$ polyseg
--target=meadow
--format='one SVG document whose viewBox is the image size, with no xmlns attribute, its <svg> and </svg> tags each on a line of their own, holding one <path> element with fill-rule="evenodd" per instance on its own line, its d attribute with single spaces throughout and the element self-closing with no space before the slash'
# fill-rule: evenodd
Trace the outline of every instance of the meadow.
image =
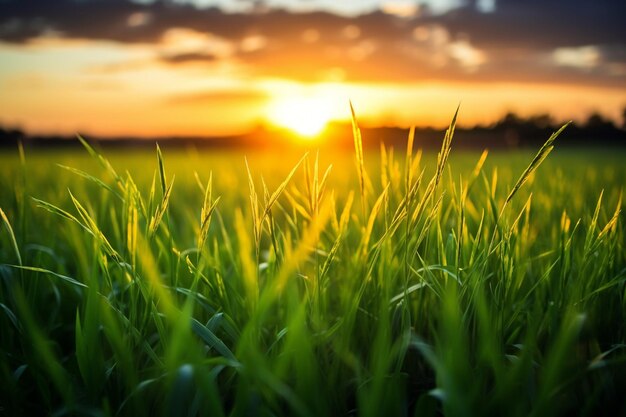
<svg viewBox="0 0 626 417">
<path fill-rule="evenodd" d="M 355 152 L 317 153 L 313 143 L 308 153 L 178 149 L 137 150 L 93 149 L 88 143 L 71 150 L 4 149 L 0 155 L 0 415 L 44 415 L 139 416 L 143 415 L 286 416 L 489 416 L 626 415 L 626 258 L 622 192 L 626 180 L 625 151 L 565 148 L 567 129 L 538 150 L 454 153 L 453 125 L 438 152 L 422 152 L 409 134 L 406 149 L 364 149 L 355 129 Z"/>
</svg>

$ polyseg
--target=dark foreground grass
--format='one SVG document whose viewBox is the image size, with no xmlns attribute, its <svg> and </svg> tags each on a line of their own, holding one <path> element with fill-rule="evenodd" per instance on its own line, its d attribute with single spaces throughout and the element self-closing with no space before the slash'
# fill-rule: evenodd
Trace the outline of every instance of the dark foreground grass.
<svg viewBox="0 0 626 417">
<path fill-rule="evenodd" d="M 626 175 L 618 154 L 558 151 L 534 172 L 553 145 L 549 143 L 538 154 L 450 155 L 451 130 L 439 155 L 423 155 L 411 138 L 399 157 L 384 146 L 378 155 L 363 155 L 356 130 L 357 158 L 333 154 L 333 170 L 313 152 L 304 157 L 278 156 L 207 155 L 193 151 L 152 155 L 111 153 L 111 162 L 87 146 L 86 156 L 55 153 L 2 154 L 0 208 L 0 415 L 58 415 L 129 416 L 152 415 L 364 416 L 579 415 L 624 415 L 626 378 L 626 260 L 621 193 Z"/>
</svg>

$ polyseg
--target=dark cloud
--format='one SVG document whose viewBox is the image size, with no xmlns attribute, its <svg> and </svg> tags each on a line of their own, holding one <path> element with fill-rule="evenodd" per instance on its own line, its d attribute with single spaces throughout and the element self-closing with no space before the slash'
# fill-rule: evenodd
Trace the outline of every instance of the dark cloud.
<svg viewBox="0 0 626 417">
<path fill-rule="evenodd" d="M 70 38 L 81 38 L 107 40 L 130 43 L 158 41 L 166 30 L 173 27 L 187 28 L 205 31 L 210 27 L 222 31 L 228 20 L 222 12 L 216 9 L 207 9 L 200 11 L 190 5 L 175 5 L 168 2 L 160 2 L 141 4 L 123 0 L 85 0 L 81 1 L 67 0 L 11 0 L 0 3 L 0 38 L 13 42 L 23 42 L 47 32 L 56 32 Z M 143 24 L 132 24 L 133 17 L 143 13 L 147 17 Z M 246 15 L 240 15 L 242 19 Z"/>
<path fill-rule="evenodd" d="M 615 45 L 611 46 L 607 46 L 599 48 L 599 51 L 602 56 L 603 60 L 611 64 L 626 64 L 626 48 L 622 45 Z"/>
<path fill-rule="evenodd" d="M 234 44 L 233 58 L 247 67 L 251 73 L 284 77 L 306 81 L 330 79 L 377 82 L 439 80 L 558 82 L 625 86 L 626 25 L 622 21 L 626 13 L 626 2 L 610 0 L 584 1 L 547 0 L 500 0 L 492 13 L 480 13 L 471 1 L 464 6 L 440 15 L 426 13 L 410 18 L 398 18 L 379 11 L 353 17 L 339 16 L 324 12 L 292 13 L 280 10 L 270 10 L 264 13 L 230 14 L 215 8 L 197 8 L 191 5 L 160 1 L 149 3 L 135 3 L 124 0 L 6 0 L 0 2 L 0 40 L 21 43 L 48 33 L 55 33 L 70 38 L 109 40 L 124 43 L 158 43 L 169 28 L 184 28 L 219 37 Z M 170 64 L 202 63 L 209 65 L 220 58 L 205 50 L 161 53 L 157 58 Z M 576 47 L 595 47 L 597 58 L 580 66 L 575 65 Z M 570 48 L 569 59 L 563 62 L 553 59 L 557 48 Z M 261 43 L 246 48 L 246 38 L 262 39 Z"/>
<path fill-rule="evenodd" d="M 366 35 L 385 41 L 409 35 L 414 24 L 431 22 L 442 24 L 455 35 L 466 34 L 479 46 L 496 45 L 542 48 L 598 44 L 624 44 L 626 37 L 626 26 L 623 21 L 626 11 L 626 2 L 613 0 L 578 1 L 574 0 L 498 0 L 494 13 L 480 13 L 472 4 L 441 15 L 428 15 L 407 19 L 398 19 L 380 12 L 376 12 L 350 18 L 323 12 L 295 13 L 273 10 L 266 13 L 232 14 L 225 13 L 216 8 L 197 8 L 192 5 L 161 1 L 149 3 L 137 3 L 125 0 L 0 0 L 0 39 L 13 42 L 23 42 L 53 29 L 69 37 L 112 40 L 123 42 L 156 42 L 168 28 L 180 27 L 209 32 L 228 38 L 239 38 L 252 31 L 261 31 L 268 37 L 283 36 L 313 25 L 321 32 L 331 32 L 352 22 L 362 27 Z M 132 25 L 132 16 L 138 12 L 150 17 L 142 24 Z"/>
<path fill-rule="evenodd" d="M 202 53 L 198 52 L 186 52 L 188 53 L 167 54 L 161 55 L 160 59 L 164 62 L 172 64 L 192 63 L 203 62 L 211 62 L 216 60 L 215 56 L 211 54 Z"/>
<path fill-rule="evenodd" d="M 626 26 L 623 21 L 626 14 L 626 2 L 617 0 L 498 0 L 494 13 L 480 13 L 471 7 L 460 8 L 441 16 L 432 17 L 432 19 L 444 25 L 454 34 L 467 34 L 475 44 L 481 47 L 494 47 L 548 49 L 559 47 L 610 44 L 624 44 L 626 40 Z"/>
</svg>

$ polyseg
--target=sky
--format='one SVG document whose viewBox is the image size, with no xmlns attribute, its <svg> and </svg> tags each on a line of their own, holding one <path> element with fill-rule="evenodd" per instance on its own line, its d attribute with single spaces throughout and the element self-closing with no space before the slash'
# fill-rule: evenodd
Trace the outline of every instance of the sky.
<svg viewBox="0 0 626 417">
<path fill-rule="evenodd" d="M 584 120 L 594 111 L 620 122 L 626 99 L 626 2 L 619 0 L 273 0 L 0 0 L 0 127 L 18 127 L 35 134 L 86 134 L 104 136 L 204 136 L 241 134 L 262 125 L 279 125 L 310 135 L 329 120 L 348 120 L 351 100 L 363 125 L 373 126 L 445 126 L 460 102 L 460 125 L 490 124 L 511 110 L 523 116 L 550 112 L 557 120 Z"/>
</svg>

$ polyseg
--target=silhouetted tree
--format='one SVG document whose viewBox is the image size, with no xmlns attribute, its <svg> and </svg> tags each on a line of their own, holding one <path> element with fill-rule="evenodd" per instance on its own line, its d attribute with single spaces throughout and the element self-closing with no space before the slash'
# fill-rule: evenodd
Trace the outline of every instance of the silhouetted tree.
<svg viewBox="0 0 626 417">
<path fill-rule="evenodd" d="M 602 130 L 615 129 L 615 125 L 611 120 L 607 119 L 599 113 L 595 112 L 590 115 L 585 124 L 586 128 L 596 130 Z"/>
<path fill-rule="evenodd" d="M 516 114 L 512 112 L 508 112 L 498 123 L 500 125 L 507 126 L 507 127 L 520 125 L 523 121 L 521 117 Z"/>
<path fill-rule="evenodd" d="M 531 124 L 538 128 L 543 129 L 548 129 L 554 125 L 554 121 L 552 116 L 548 114 L 540 114 L 529 117 L 527 121 Z"/>
<path fill-rule="evenodd" d="M 25 138 L 24 132 L 18 128 L 8 128 L 0 127 L 0 146 L 5 145 L 12 145 Z"/>
</svg>

